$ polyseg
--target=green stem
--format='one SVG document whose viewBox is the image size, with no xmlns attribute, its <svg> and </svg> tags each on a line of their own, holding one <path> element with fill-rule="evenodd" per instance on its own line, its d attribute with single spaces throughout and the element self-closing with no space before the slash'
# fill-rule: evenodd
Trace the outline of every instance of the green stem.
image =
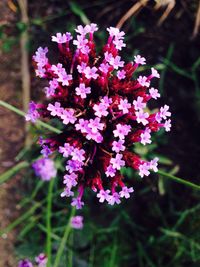
<svg viewBox="0 0 200 267">
<path fill-rule="evenodd" d="M 11 177 L 17 173 L 19 171 L 24 168 L 28 167 L 29 165 L 29 163 L 25 161 L 21 162 L 16 165 L 7 171 L 0 175 L 0 184 L 1 184 L 5 182 Z"/>
<path fill-rule="evenodd" d="M 0 101 L 0 106 L 2 106 L 12 111 L 21 116 L 25 117 L 26 113 L 15 107 L 1 100 Z M 40 126 L 49 130 L 55 133 L 58 133 L 59 134 L 63 132 L 58 129 L 46 123 L 39 120 L 37 120 L 35 124 L 36 126 Z"/>
<path fill-rule="evenodd" d="M 75 207 L 73 207 L 71 211 L 71 212 L 68 223 L 67 224 L 65 228 L 64 234 L 59 247 L 56 255 L 55 261 L 53 267 L 58 267 L 65 247 L 65 245 L 69 236 L 71 228 L 71 224 L 70 220 L 75 214 Z"/>
<path fill-rule="evenodd" d="M 51 265 L 51 254 L 52 250 L 51 235 L 51 224 L 52 206 L 52 195 L 54 183 L 55 179 L 54 178 L 50 180 L 49 185 L 47 199 L 47 214 L 46 218 L 47 236 L 47 241 L 46 248 L 48 261 L 47 263 L 47 267 L 50 267 Z"/>
<path fill-rule="evenodd" d="M 197 190 L 200 190 L 200 185 L 198 185 L 188 181 L 175 176 L 167 173 L 160 170 L 157 173 L 174 181 L 178 183 L 183 184 L 186 186 L 190 187 Z"/>
</svg>

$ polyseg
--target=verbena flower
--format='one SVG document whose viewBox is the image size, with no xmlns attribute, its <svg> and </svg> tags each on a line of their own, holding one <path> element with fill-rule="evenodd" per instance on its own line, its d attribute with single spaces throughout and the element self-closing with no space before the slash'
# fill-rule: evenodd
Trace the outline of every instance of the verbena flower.
<svg viewBox="0 0 200 267">
<path fill-rule="evenodd" d="M 33 267 L 33 264 L 31 263 L 32 262 L 27 259 L 23 259 L 25 260 L 21 260 L 18 264 L 18 267 Z"/>
<path fill-rule="evenodd" d="M 35 263 L 36 262 L 38 267 L 46 267 L 47 263 L 47 259 L 48 260 L 46 255 L 44 253 L 40 253 L 35 259 Z"/>
<path fill-rule="evenodd" d="M 49 138 L 41 142 L 43 156 L 47 156 L 56 151 L 62 154 L 66 163 L 66 173 L 63 180 L 64 190 L 61 196 L 72 197 L 72 205 L 79 209 L 85 204 L 82 199 L 85 188 L 90 187 L 97 195 L 100 202 L 107 202 L 111 205 L 120 203 L 122 198 L 128 198 L 133 191 L 132 187 L 128 188 L 121 173 L 121 167 L 131 167 L 137 171 L 141 177 L 148 176 L 151 171 L 157 171 L 157 158 L 148 162 L 133 152 L 132 145 L 138 142 L 144 145 L 150 144 L 152 134 L 162 128 L 169 132 L 171 124 L 169 108 L 166 104 L 156 112 L 150 112 L 147 106 L 149 101 L 160 97 L 158 90 L 151 86 L 152 80 L 160 77 L 159 73 L 152 67 L 147 76 L 141 75 L 133 79 L 133 74 L 140 65 L 146 64 L 146 59 L 140 55 L 136 55 L 133 62 L 125 63 L 119 54 L 120 50 L 125 47 L 124 38 L 125 33 L 114 27 L 108 28 L 108 40 L 101 51 L 97 52 L 94 40 L 94 32 L 98 30 L 96 23 L 85 26 L 79 25 L 75 31 L 78 35 L 73 39 L 70 33 L 58 33 L 52 37 L 52 41 L 58 43 L 58 63 L 53 65 L 47 57 L 48 48 L 39 48 L 33 58 L 35 65 L 36 75 L 47 80 L 45 91 L 47 99 L 42 105 L 31 103 L 27 118 L 33 122 L 39 117 L 49 119 L 55 118 L 63 124 L 62 134 L 49 135 Z M 49 179 L 55 172 L 50 163 L 49 168 L 49 173 L 41 171 L 40 160 L 34 167 L 37 173 L 45 179 Z"/>
<path fill-rule="evenodd" d="M 71 218 L 71 227 L 75 229 L 82 229 L 83 227 L 83 217 L 81 216 L 75 216 Z"/>
<path fill-rule="evenodd" d="M 55 169 L 54 161 L 50 159 L 46 158 L 42 158 L 37 160 L 32 164 L 32 166 L 37 176 L 39 176 L 42 180 L 47 181 L 48 181 L 56 176 L 57 172 L 56 167 Z"/>
</svg>

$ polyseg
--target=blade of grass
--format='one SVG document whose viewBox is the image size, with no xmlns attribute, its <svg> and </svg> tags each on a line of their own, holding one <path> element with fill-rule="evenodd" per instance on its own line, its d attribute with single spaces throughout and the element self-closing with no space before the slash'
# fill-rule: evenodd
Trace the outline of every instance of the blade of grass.
<svg viewBox="0 0 200 267">
<path fill-rule="evenodd" d="M 168 178 L 178 183 L 183 184 L 186 186 L 190 187 L 197 190 L 200 190 L 200 185 L 198 185 L 188 181 L 175 176 L 167 173 L 163 171 L 159 170 L 157 171 L 159 172 L 156 172 L 164 177 Z"/>
<path fill-rule="evenodd" d="M 0 101 L 0 106 L 2 106 L 12 111 L 21 116 L 25 117 L 26 113 L 11 105 L 1 100 Z M 46 123 L 39 120 L 36 120 L 38 121 L 34 124 L 37 126 L 40 126 L 49 130 L 52 132 L 60 134 L 61 132 L 63 132 L 58 129 Z"/>
<path fill-rule="evenodd" d="M 163 94 L 164 92 L 164 82 L 167 70 L 167 67 L 163 69 L 161 73 L 161 76 L 159 81 L 159 85 L 160 93 Z M 169 46 L 166 57 L 163 61 L 164 66 L 166 61 L 170 62 L 174 51 L 174 43 L 171 43 Z"/>
<path fill-rule="evenodd" d="M 55 261 L 53 267 L 58 267 L 61 259 L 61 257 L 63 253 L 67 240 L 68 239 L 71 228 L 71 224 L 70 221 L 71 217 L 73 217 L 75 213 L 75 207 L 73 207 L 71 211 L 71 212 L 68 223 L 67 224 L 65 228 L 65 230 L 59 247 L 56 255 Z"/>
<path fill-rule="evenodd" d="M 7 181 L 8 180 L 22 169 L 23 169 L 29 166 L 29 163 L 25 161 L 19 163 L 18 164 L 11 168 L 7 171 L 0 175 L 0 184 L 1 184 Z"/>
<path fill-rule="evenodd" d="M 80 5 L 76 3 L 71 1 L 70 3 L 69 1 L 69 5 L 71 10 L 75 15 L 79 16 L 81 20 L 85 25 L 90 24 L 90 22 L 83 10 L 81 9 Z"/>
<path fill-rule="evenodd" d="M 47 241 L 46 248 L 48 261 L 47 263 L 47 267 L 50 267 L 51 265 L 52 248 L 51 237 L 51 222 L 52 204 L 52 195 L 53 189 L 55 178 L 54 178 L 50 180 L 48 189 L 47 200 L 47 213 L 46 218 L 47 236 Z"/>
</svg>

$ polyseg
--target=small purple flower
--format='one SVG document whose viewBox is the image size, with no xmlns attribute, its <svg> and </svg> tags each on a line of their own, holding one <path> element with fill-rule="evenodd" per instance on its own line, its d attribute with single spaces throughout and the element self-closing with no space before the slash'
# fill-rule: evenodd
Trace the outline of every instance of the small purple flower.
<svg viewBox="0 0 200 267">
<path fill-rule="evenodd" d="M 142 163 L 139 167 L 139 174 L 143 179 L 144 176 L 148 176 L 150 174 L 149 170 L 150 168 L 149 164 L 145 162 L 146 163 Z"/>
<path fill-rule="evenodd" d="M 108 201 L 110 194 L 109 196 L 110 190 L 99 190 L 101 191 L 97 194 L 97 198 L 99 198 L 99 202 L 102 203 L 106 200 L 107 201 Z"/>
<path fill-rule="evenodd" d="M 146 128 L 143 133 L 142 132 L 140 136 L 141 138 L 141 142 L 143 145 L 150 144 L 152 142 L 151 139 L 151 134 L 150 136 L 151 130 L 148 128 Z"/>
<path fill-rule="evenodd" d="M 131 131 L 131 127 L 130 125 L 122 124 L 124 125 L 120 124 L 118 124 L 117 123 L 116 128 L 113 132 L 114 133 L 114 137 L 119 137 L 119 139 L 124 140 L 126 135 L 129 135 L 127 134 Z"/>
<path fill-rule="evenodd" d="M 132 187 L 128 188 L 129 187 L 124 186 L 120 192 L 119 193 L 119 194 L 121 198 L 125 197 L 126 199 L 130 198 L 130 193 L 134 192 L 134 189 Z"/>
<path fill-rule="evenodd" d="M 140 110 L 135 113 L 136 115 L 136 119 L 138 123 L 142 123 L 145 127 L 146 124 L 148 124 L 148 120 L 146 119 L 150 116 L 149 115 L 148 113 L 143 111 L 144 110 Z"/>
<path fill-rule="evenodd" d="M 56 36 L 52 36 L 52 40 L 53 42 L 57 42 L 59 44 L 65 43 L 70 41 L 72 38 L 71 33 L 67 32 L 66 34 L 56 33 Z"/>
<path fill-rule="evenodd" d="M 48 110 L 52 113 L 49 113 L 53 116 L 61 116 L 63 112 L 64 109 L 62 108 L 60 103 L 59 102 L 55 102 L 54 105 L 49 103 L 47 109 Z"/>
<path fill-rule="evenodd" d="M 93 108 L 95 112 L 95 115 L 101 118 L 103 116 L 107 116 L 108 114 L 107 107 L 108 109 L 107 105 L 106 105 L 103 103 L 98 103 L 100 104 L 95 104 Z"/>
<path fill-rule="evenodd" d="M 72 123 L 70 124 L 74 124 L 76 120 L 76 117 L 74 115 L 74 111 L 73 109 L 69 109 L 67 110 L 63 110 L 62 114 L 60 116 L 63 121 L 63 124 L 68 125 L 66 124 Z"/>
<path fill-rule="evenodd" d="M 171 130 L 171 119 L 167 119 L 169 120 L 166 120 L 164 124 L 164 127 L 167 133 L 168 132 Z"/>
<path fill-rule="evenodd" d="M 171 116 L 171 112 L 167 111 L 169 110 L 169 106 L 168 105 L 164 105 L 164 107 L 161 107 L 160 110 L 160 117 L 164 119 L 168 119 L 166 118 Z"/>
<path fill-rule="evenodd" d="M 135 110 L 141 110 L 147 106 L 145 105 L 147 104 L 143 103 L 143 97 L 138 96 L 136 101 L 135 99 L 133 102 L 133 103 Z"/>
<path fill-rule="evenodd" d="M 75 216 L 71 218 L 71 227 L 75 229 L 82 229 L 83 227 L 83 217 L 81 216 Z"/>
<path fill-rule="evenodd" d="M 144 65 L 146 64 L 146 59 L 145 58 L 140 56 L 141 55 L 137 55 L 135 56 L 134 57 L 134 62 L 139 65 L 139 64 Z"/>
<path fill-rule="evenodd" d="M 91 130 L 93 133 L 97 133 L 99 129 L 100 130 L 103 130 L 104 124 L 102 123 L 100 123 L 100 118 L 96 117 L 95 119 L 90 119 L 89 122 L 88 126 Z"/>
<path fill-rule="evenodd" d="M 33 264 L 27 259 L 23 259 L 25 260 L 21 260 L 18 264 L 18 267 L 33 267 Z"/>
<path fill-rule="evenodd" d="M 159 98 L 160 97 L 160 93 L 159 95 L 158 90 L 152 87 L 152 88 L 149 89 L 149 92 L 152 98 L 155 99 Z"/>
<path fill-rule="evenodd" d="M 32 166 L 37 176 L 39 176 L 42 180 L 47 181 L 51 180 L 50 179 L 55 177 L 57 173 L 57 169 L 56 171 L 53 160 L 46 158 L 42 158 L 37 160 L 32 164 Z"/>
<path fill-rule="evenodd" d="M 108 201 L 108 202 L 110 205 L 114 205 L 116 202 L 116 204 L 120 204 L 121 203 L 120 198 L 120 197 L 119 193 L 115 192 L 114 191 L 113 195 L 109 196 Z"/>
<path fill-rule="evenodd" d="M 82 209 L 83 205 L 84 207 L 84 202 L 82 201 L 81 200 L 78 196 L 77 198 L 73 198 L 71 204 L 71 205 L 76 207 L 76 209 Z"/>
<path fill-rule="evenodd" d="M 46 267 L 47 263 L 48 260 L 46 255 L 44 253 L 40 253 L 35 259 L 35 260 L 38 265 L 38 267 Z"/>
<path fill-rule="evenodd" d="M 95 67 L 90 68 L 88 65 L 84 70 L 83 72 L 85 75 L 87 79 L 92 79 L 90 78 L 97 79 L 97 77 L 100 75 L 96 73 L 98 69 Z"/>
<path fill-rule="evenodd" d="M 87 97 L 88 96 L 86 95 L 91 93 L 91 87 L 85 87 L 85 84 L 84 83 L 80 83 L 79 87 L 77 87 L 75 88 L 76 94 L 76 95 L 80 95 L 83 99 Z"/>
<path fill-rule="evenodd" d="M 160 77 L 160 75 L 156 69 L 152 68 L 151 69 L 151 73 L 152 71 L 151 77 L 161 78 Z"/>
<path fill-rule="evenodd" d="M 36 121 L 40 116 L 39 112 L 37 110 L 37 104 L 35 104 L 32 100 L 29 104 L 29 108 L 28 112 L 25 116 L 26 121 L 32 121 L 34 124 Z"/>
<path fill-rule="evenodd" d="M 120 103 L 118 106 L 119 110 L 122 110 L 123 114 L 127 114 L 129 112 L 129 108 L 131 108 L 131 104 L 127 102 L 129 101 L 126 99 L 122 99 L 121 98 Z"/>
<path fill-rule="evenodd" d="M 117 75 L 118 79 L 123 80 L 121 79 L 125 79 L 126 75 L 125 76 L 126 72 L 123 70 L 119 70 L 118 72 L 117 70 Z"/>
<path fill-rule="evenodd" d="M 153 170 L 155 172 L 159 171 L 158 170 L 157 165 L 158 167 L 158 160 L 159 160 L 157 157 L 155 158 L 149 162 L 149 168 Z"/>
<path fill-rule="evenodd" d="M 137 80 L 140 85 L 144 87 L 149 87 L 150 85 L 150 83 L 147 77 L 145 76 L 139 76 L 139 78 Z"/>
<path fill-rule="evenodd" d="M 112 158 L 111 158 L 110 162 L 112 165 L 114 169 L 120 170 L 121 168 L 121 167 L 125 166 L 125 162 L 126 161 L 122 160 L 123 155 L 121 154 L 116 154 L 116 157 Z"/>
<path fill-rule="evenodd" d="M 124 144 L 124 140 L 121 140 L 117 141 L 113 141 L 112 146 L 112 150 L 116 152 L 117 153 L 121 152 L 119 151 L 124 151 L 125 150 L 125 146 L 122 144 Z"/>
<path fill-rule="evenodd" d="M 115 170 L 112 165 L 109 165 L 107 168 L 106 172 L 105 173 L 107 177 L 114 177 L 116 172 L 116 168 Z"/>
</svg>

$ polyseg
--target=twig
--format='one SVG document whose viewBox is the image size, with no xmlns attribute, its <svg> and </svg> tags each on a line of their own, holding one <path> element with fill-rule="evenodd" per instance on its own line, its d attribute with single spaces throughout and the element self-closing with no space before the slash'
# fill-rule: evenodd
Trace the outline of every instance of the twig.
<svg viewBox="0 0 200 267">
<path fill-rule="evenodd" d="M 19 8 L 20 6 L 21 16 L 21 22 L 27 26 L 21 35 L 20 41 L 21 57 L 21 71 L 22 83 L 23 97 L 22 102 L 23 100 L 23 110 L 26 112 L 28 109 L 28 105 L 30 101 L 30 80 L 29 63 L 29 59 L 27 45 L 29 40 L 28 31 L 28 20 L 29 22 L 28 15 L 28 5 L 27 0 L 18 0 Z M 26 135 L 25 144 L 26 145 L 27 145 L 31 142 L 29 142 L 30 139 L 28 135 Z M 28 124 L 25 125 L 26 133 L 28 132 Z"/>
<path fill-rule="evenodd" d="M 195 24 L 192 36 L 192 38 L 195 38 L 198 33 L 200 26 L 200 1 L 199 4 L 196 17 Z"/>
<path fill-rule="evenodd" d="M 133 5 L 122 17 L 118 22 L 116 26 L 116 27 L 120 29 L 126 21 L 138 11 L 144 6 L 147 4 L 148 0 L 140 0 L 140 1 Z"/>
</svg>

